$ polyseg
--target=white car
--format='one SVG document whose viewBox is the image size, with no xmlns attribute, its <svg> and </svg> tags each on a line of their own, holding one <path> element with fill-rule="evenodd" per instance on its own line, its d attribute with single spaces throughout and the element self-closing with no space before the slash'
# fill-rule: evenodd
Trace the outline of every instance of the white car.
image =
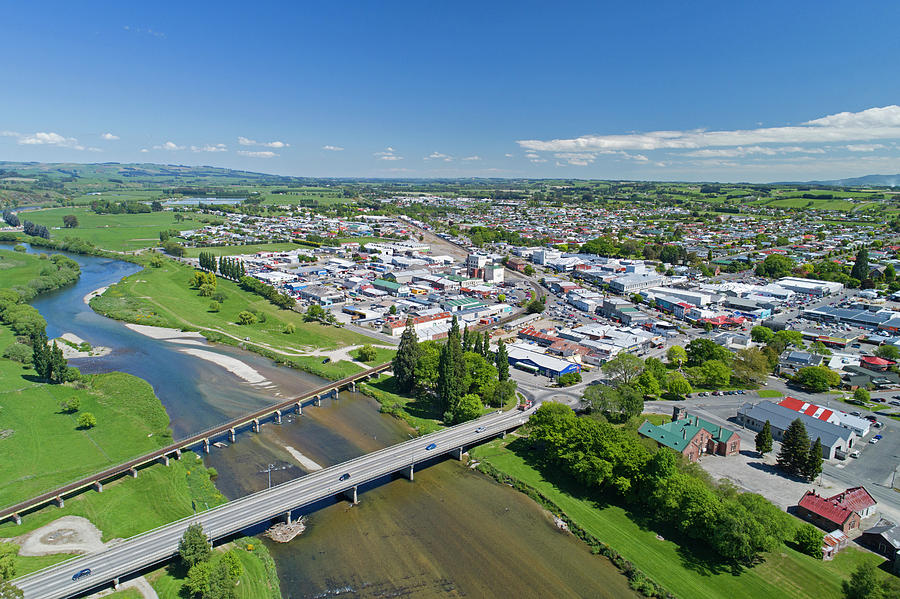
<svg viewBox="0 0 900 599">
<path fill-rule="evenodd" d="M 880 439 L 872 437 L 874 438 L 870 439 L 869 444 L 876 444 L 880 441 L 878 440 Z"/>
</svg>

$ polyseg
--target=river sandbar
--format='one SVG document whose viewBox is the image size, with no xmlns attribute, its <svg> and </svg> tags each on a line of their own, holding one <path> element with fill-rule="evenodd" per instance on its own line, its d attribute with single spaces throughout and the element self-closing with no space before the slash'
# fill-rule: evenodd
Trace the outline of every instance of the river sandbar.
<svg viewBox="0 0 900 599">
<path fill-rule="evenodd" d="M 257 371 L 250 366 L 235 358 L 214 352 L 199 349 L 189 348 L 179 349 L 180 352 L 200 358 L 216 364 L 249 383 L 256 384 L 270 383 L 270 381 Z"/>
</svg>

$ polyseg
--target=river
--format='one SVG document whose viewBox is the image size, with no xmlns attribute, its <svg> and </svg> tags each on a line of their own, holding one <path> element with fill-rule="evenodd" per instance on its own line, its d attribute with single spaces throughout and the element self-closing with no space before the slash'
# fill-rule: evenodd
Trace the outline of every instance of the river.
<svg viewBox="0 0 900 599">
<path fill-rule="evenodd" d="M 290 598 L 359 597 L 626 597 L 633 596 L 624 577 L 605 559 L 591 555 L 586 546 L 571 535 L 557 530 L 548 514 L 527 497 L 449 459 L 417 472 L 415 482 L 397 480 L 365 491 L 356 507 L 337 500 L 308 513 L 308 530 L 289 544 L 267 543 L 275 559 L 283 595 Z M 203 343 L 206 349 L 244 362 L 269 380 L 266 386 L 248 383 L 213 363 L 179 351 L 187 346 L 144 336 L 115 321 L 94 313 L 82 299 L 87 293 L 140 271 L 140 267 L 123 261 L 68 254 L 81 265 L 82 276 L 77 284 L 42 296 L 32 302 L 48 322 L 49 338 L 68 332 L 113 351 L 107 356 L 69 360 L 85 373 L 124 371 L 147 380 L 168 411 L 176 439 L 257 408 L 324 384 L 318 377 L 278 366 L 261 356 L 230 346 Z M 264 424 L 259 434 L 245 433 L 226 448 L 214 448 L 205 461 L 218 470 L 217 486 L 230 500 L 304 474 L 312 462 L 325 467 L 409 438 L 411 431 L 401 421 L 379 413 L 377 403 L 362 394 L 342 392 L 338 399 L 325 400 L 321 408 L 305 408 L 303 416 L 287 416 L 282 425 Z"/>
</svg>

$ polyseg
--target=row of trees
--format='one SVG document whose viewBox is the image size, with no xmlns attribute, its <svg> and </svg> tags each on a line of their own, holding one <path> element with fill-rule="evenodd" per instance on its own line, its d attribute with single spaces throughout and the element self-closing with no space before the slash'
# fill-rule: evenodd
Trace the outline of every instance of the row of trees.
<svg viewBox="0 0 900 599">
<path fill-rule="evenodd" d="M 220 555 L 213 554 L 210 541 L 205 534 L 200 524 L 192 524 L 185 531 L 179 543 L 179 556 L 187 572 L 185 585 L 191 597 L 199 599 L 235 599 L 237 595 L 235 586 L 243 572 L 243 567 L 234 549 Z"/>
<path fill-rule="evenodd" d="M 20 220 L 17 215 L 10 210 L 7 209 L 2 212 L 2 217 L 6 224 L 12 227 L 16 227 L 20 226 Z"/>
<path fill-rule="evenodd" d="M 239 280 L 246 275 L 246 269 L 244 263 L 236 258 L 222 257 L 217 262 L 218 272 L 223 276 L 235 280 Z"/>
<path fill-rule="evenodd" d="M 270 285 L 249 276 L 240 276 L 239 283 L 244 290 L 249 291 L 266 298 L 272 303 L 282 309 L 289 309 L 294 307 L 295 301 L 290 295 L 280 292 Z"/>
<path fill-rule="evenodd" d="M 509 369 L 507 352 L 502 339 L 498 344 L 497 352 L 492 354 L 489 348 L 489 336 L 467 331 L 461 333 L 458 322 L 454 316 L 446 344 L 440 345 L 430 340 L 419 344 L 411 319 L 402 335 L 392 366 L 398 391 L 402 393 L 415 393 L 431 401 L 435 413 L 442 414 L 445 422 L 459 423 L 472 419 L 480 415 L 485 404 L 500 406 L 513 399 L 515 395 L 516 383 L 509 379 Z"/>
<path fill-rule="evenodd" d="M 62 351 L 55 342 L 48 346 L 48 341 L 45 333 L 41 332 L 31 337 L 33 353 L 32 358 L 32 363 L 36 373 L 41 379 L 56 383 L 65 382 L 69 377 L 67 362 Z"/>
<path fill-rule="evenodd" d="M 45 225 L 39 225 L 27 220 L 23 221 L 23 232 L 27 235 L 48 239 L 51 237 L 48 229 Z"/>
</svg>

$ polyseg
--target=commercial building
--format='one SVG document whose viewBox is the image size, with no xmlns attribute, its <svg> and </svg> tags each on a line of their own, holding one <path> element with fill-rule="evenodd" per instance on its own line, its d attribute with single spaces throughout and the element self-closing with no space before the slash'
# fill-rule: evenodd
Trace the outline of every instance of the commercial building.
<svg viewBox="0 0 900 599">
<path fill-rule="evenodd" d="M 839 410 L 833 410 L 823 406 L 807 402 L 788 396 L 778 403 L 778 405 L 807 415 L 853 431 L 857 436 L 862 437 L 869 433 L 870 427 L 870 422 L 863 418 L 855 416 Z"/>
<path fill-rule="evenodd" d="M 853 445 L 857 438 L 856 433 L 851 430 L 768 401 L 763 401 L 756 404 L 746 403 L 741 406 L 737 413 L 737 420 L 741 425 L 754 431 L 760 431 L 768 420 L 774 440 L 781 441 L 785 432 L 793 421 L 799 418 L 804 425 L 811 442 L 819 439 L 823 448 L 823 459 L 834 459 L 839 453 L 845 454 Z"/>
<path fill-rule="evenodd" d="M 824 296 L 839 293 L 843 290 L 844 286 L 842 283 L 793 277 L 785 277 L 778 280 L 777 284 L 781 287 L 798 293 L 816 296 Z"/>
<path fill-rule="evenodd" d="M 557 378 L 562 375 L 572 372 L 580 372 L 580 365 L 569 361 L 549 356 L 543 353 L 535 346 L 519 343 L 508 346 L 508 360 L 510 365 L 525 371 L 543 375 L 552 378 Z"/>
</svg>

